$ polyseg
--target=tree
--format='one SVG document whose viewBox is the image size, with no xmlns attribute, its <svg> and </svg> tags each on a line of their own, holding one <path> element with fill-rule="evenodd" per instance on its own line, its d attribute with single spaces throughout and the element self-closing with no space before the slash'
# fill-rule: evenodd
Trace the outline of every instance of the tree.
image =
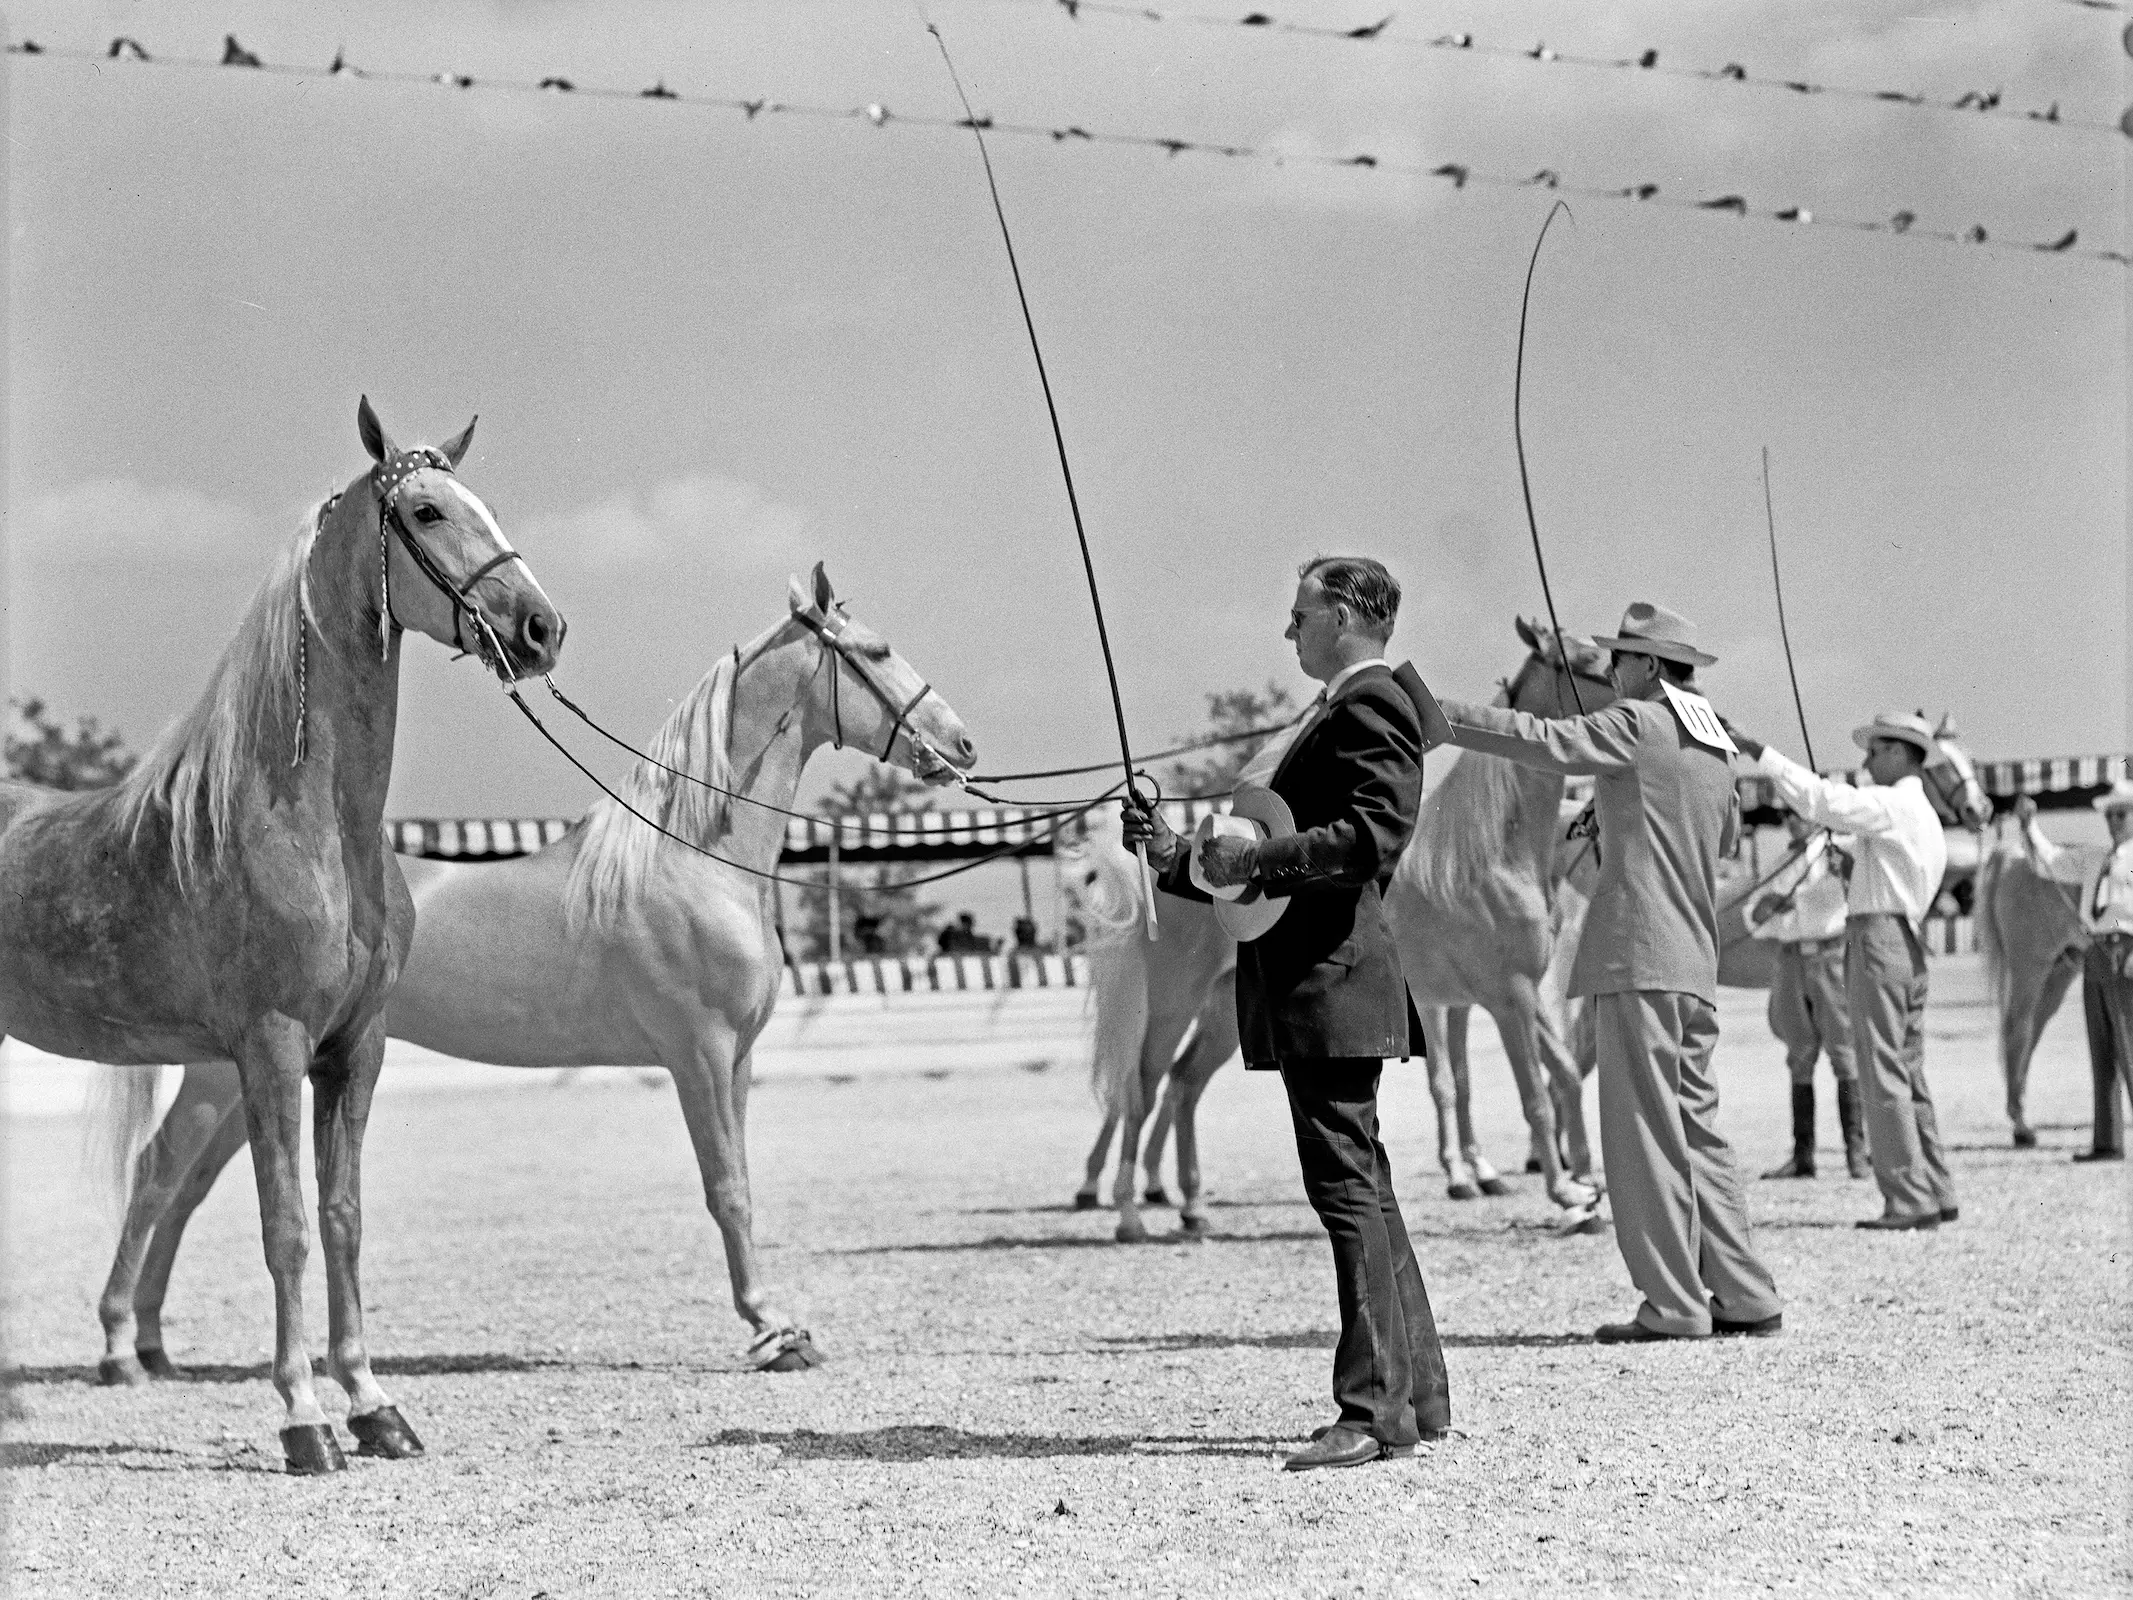
<svg viewBox="0 0 2133 1600">
<path fill-rule="evenodd" d="M 1292 720 L 1296 714 L 1295 701 L 1287 689 L 1269 680 L 1262 690 L 1242 689 L 1208 693 L 1208 726 L 1190 739 L 1230 737 L 1264 729 L 1264 736 L 1214 746 L 1203 752 L 1171 762 L 1165 781 L 1165 794 L 1174 797 L 1225 795 L 1234 786 L 1237 775 L 1277 729 Z"/>
<path fill-rule="evenodd" d="M 929 866 L 898 868 L 886 866 L 839 866 L 840 937 L 842 953 L 848 957 L 868 953 L 870 945 L 889 955 L 929 953 L 934 930 L 940 920 L 942 908 L 900 880 L 934 870 Z M 931 789 L 894 767 L 876 765 L 857 779 L 831 790 L 820 809 L 829 814 L 862 814 L 931 808 Z M 789 957 L 799 960 L 827 960 L 829 955 L 829 898 L 826 868 L 801 869 L 807 881 L 794 897 L 783 932 Z"/>
<path fill-rule="evenodd" d="M 80 717 L 71 735 L 51 715 L 41 698 L 33 697 L 11 703 L 25 732 L 8 732 L 4 742 L 5 775 L 19 781 L 62 790 L 81 790 L 108 786 L 121 780 L 137 762 L 118 731 L 105 731 L 94 717 Z"/>
</svg>

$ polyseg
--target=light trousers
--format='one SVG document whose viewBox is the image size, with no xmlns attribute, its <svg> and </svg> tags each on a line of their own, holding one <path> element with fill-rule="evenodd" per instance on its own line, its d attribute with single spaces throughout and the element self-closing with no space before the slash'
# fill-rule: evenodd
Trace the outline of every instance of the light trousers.
<svg viewBox="0 0 2133 1600">
<path fill-rule="evenodd" d="M 1718 1094 L 1710 1063 L 1718 1032 L 1715 1007 L 1698 996 L 1675 991 L 1631 991 L 1598 995 L 1593 999 L 1603 1151 L 1619 1249 L 1633 1283 L 1643 1297 L 1636 1320 L 1661 1333 L 1696 1336 L 1710 1334 L 1714 1313 L 1730 1321 L 1758 1321 L 1782 1309 L 1773 1277 L 1754 1251 L 1741 1176 L 1733 1151 L 1717 1127 Z"/>
<path fill-rule="evenodd" d="M 1916 934 L 1901 914 L 1880 913 L 1852 917 L 1847 924 L 1846 974 L 1855 1055 L 1866 1112 L 1871 1159 L 1888 1215 L 1916 1217 L 1953 1208 L 1958 1204 L 1937 1124 L 1937 1114 L 1925 1076 L 1923 1023 L 1928 989 L 1926 956 Z"/>
</svg>

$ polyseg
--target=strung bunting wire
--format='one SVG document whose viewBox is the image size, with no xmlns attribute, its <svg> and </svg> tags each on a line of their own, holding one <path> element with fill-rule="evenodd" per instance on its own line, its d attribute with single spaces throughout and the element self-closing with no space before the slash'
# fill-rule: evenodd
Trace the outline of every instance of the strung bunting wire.
<svg viewBox="0 0 2133 1600">
<path fill-rule="evenodd" d="M 1002 121 L 985 112 L 959 118 L 899 114 L 880 101 L 845 108 L 759 98 L 741 99 L 678 93 L 661 79 L 645 89 L 606 89 L 554 74 L 537 80 L 478 79 L 462 73 L 378 70 L 355 67 L 341 51 L 326 69 L 265 62 L 248 50 L 243 61 L 224 60 L 152 55 L 131 37 L 120 37 L 103 51 L 48 48 L 26 39 L 7 46 L 8 54 L 44 60 L 132 60 L 159 67 L 222 70 L 226 64 L 263 74 L 393 85 L 435 85 L 466 91 L 518 92 L 740 112 L 748 123 L 768 115 L 837 121 L 865 121 L 880 129 L 969 129 L 1061 145 L 1088 144 L 1263 163 L 1284 168 L 1344 169 L 1369 174 L 1442 180 L 1455 190 L 1544 188 L 1588 200 L 1626 202 L 1666 209 L 1723 213 L 1745 220 L 1877 235 L 1914 242 L 1973 246 L 2003 252 L 2133 264 L 2133 255 L 2120 249 L 2079 248 L 2079 229 L 2069 228 L 2047 240 L 2009 239 L 1975 223 L 1963 228 L 1929 226 L 1912 208 L 1899 209 L 1884 219 L 1833 216 L 1798 204 L 1762 207 L 1735 193 L 1701 198 L 1662 192 L 1659 183 L 1604 184 L 1569 181 L 1560 165 L 1544 166 L 1523 177 L 1458 161 L 1404 162 L 1363 150 L 1344 154 L 1300 154 L 1266 146 L 1133 132 L 1099 132 L 1080 122 L 1054 125 Z"/>
<path fill-rule="evenodd" d="M 1262 11 L 1223 14 L 1159 9 L 1111 0 L 1041 0 L 1076 20 L 1086 14 L 1153 23 L 1173 23 L 1452 52 L 1552 66 L 1621 71 L 1649 76 L 1777 90 L 1799 96 L 1822 95 L 1932 111 L 1967 113 L 2085 133 L 2118 132 L 2119 123 L 2065 117 L 2055 99 L 2043 110 L 2005 105 L 2003 89 L 1972 89 L 1955 98 L 1939 98 L 1895 87 L 1873 88 L 1759 74 L 1735 60 L 1713 69 L 1662 64 L 1660 50 L 1648 47 L 1630 56 L 1600 56 L 1558 50 L 1542 42 L 1527 46 L 1484 43 L 1472 32 L 1454 31 L 1423 37 L 1392 33 L 1393 14 L 1357 27 L 1284 20 Z M 2070 0 L 2093 9 L 2124 10 L 2109 0 Z"/>
</svg>

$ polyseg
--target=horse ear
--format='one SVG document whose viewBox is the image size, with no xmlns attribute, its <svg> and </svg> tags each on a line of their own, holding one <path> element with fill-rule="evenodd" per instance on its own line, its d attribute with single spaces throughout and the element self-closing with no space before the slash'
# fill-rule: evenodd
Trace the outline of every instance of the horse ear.
<svg viewBox="0 0 2133 1600">
<path fill-rule="evenodd" d="M 1521 640 L 1530 649 L 1538 649 L 1539 643 L 1531 623 L 1524 616 L 1514 618 L 1515 630 Z"/>
<path fill-rule="evenodd" d="M 460 434 L 443 444 L 440 449 L 455 470 L 467 452 L 478 418 L 478 413 Z"/>
<path fill-rule="evenodd" d="M 818 561 L 813 568 L 812 583 L 815 605 L 817 609 L 827 613 L 835 601 L 834 592 L 823 563 Z"/>
<path fill-rule="evenodd" d="M 360 397 L 357 420 L 360 440 L 373 459 L 382 462 L 397 452 L 397 447 L 385 432 L 366 395 Z"/>
<path fill-rule="evenodd" d="M 789 607 L 792 613 L 797 616 L 805 614 L 814 608 L 808 591 L 797 576 L 789 577 Z"/>
<path fill-rule="evenodd" d="M 1959 736 L 1951 712 L 1943 714 L 1934 730 L 1934 738 L 1939 739 L 1951 739 Z"/>
</svg>

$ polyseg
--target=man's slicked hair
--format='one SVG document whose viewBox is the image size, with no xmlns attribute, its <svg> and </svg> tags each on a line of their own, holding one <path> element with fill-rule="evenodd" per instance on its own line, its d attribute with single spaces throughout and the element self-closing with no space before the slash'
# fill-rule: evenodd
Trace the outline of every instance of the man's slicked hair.
<svg viewBox="0 0 2133 1600">
<path fill-rule="evenodd" d="M 1382 563 L 1370 558 L 1345 556 L 1316 556 L 1299 567 L 1299 579 L 1317 579 L 1329 601 L 1346 604 L 1359 619 L 1389 637 L 1401 600 L 1401 587 Z"/>
</svg>

